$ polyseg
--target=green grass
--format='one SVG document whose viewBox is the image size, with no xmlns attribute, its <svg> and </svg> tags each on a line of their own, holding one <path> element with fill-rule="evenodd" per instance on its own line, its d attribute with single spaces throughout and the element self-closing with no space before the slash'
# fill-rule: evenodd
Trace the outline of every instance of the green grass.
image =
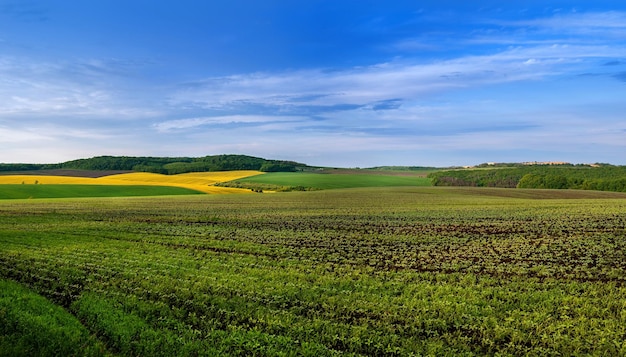
<svg viewBox="0 0 626 357">
<path fill-rule="evenodd" d="M 52 303 L 43 297 L 15 282 L 0 279 L 0 356 L 100 356 L 107 355 L 104 345 L 94 338 L 86 328 L 75 317 L 59 306 Z"/>
<path fill-rule="evenodd" d="M 369 174 L 328 174 L 306 173 L 267 173 L 267 174 L 250 177 L 238 180 L 236 181 L 245 184 L 263 184 L 279 186 L 308 188 L 319 189 L 332 189 L 347 188 L 370 187 L 412 186 L 430 186 L 430 180 L 424 177 Z"/>
<path fill-rule="evenodd" d="M 540 190 L 419 187 L 345 189 L 265 195 L 212 195 L 81 199 L 0 201 L 0 278 L 17 281 L 57 304 L 49 308 L 43 300 L 22 307 L 21 293 L 3 298 L 0 308 L 0 329 L 0 355 L 25 354 L 63 339 L 37 324 L 24 321 L 70 311 L 110 352 L 125 355 L 323 356 L 500 355 L 571 356 L 583 355 L 626 356 L 626 280 L 626 194 Z M 64 319 L 59 325 L 78 332 L 82 327 Z M 0 286 L 0 294 L 11 289 Z"/>
<path fill-rule="evenodd" d="M 178 195 L 201 194 L 200 192 L 184 188 L 163 186 L 114 185 L 79 185 L 65 184 L 61 185 L 49 184 L 30 185 L 12 184 L 0 184 L 0 199 L 18 199 L 41 198 L 67 198 L 90 197 L 110 197 L 143 196 Z"/>
</svg>

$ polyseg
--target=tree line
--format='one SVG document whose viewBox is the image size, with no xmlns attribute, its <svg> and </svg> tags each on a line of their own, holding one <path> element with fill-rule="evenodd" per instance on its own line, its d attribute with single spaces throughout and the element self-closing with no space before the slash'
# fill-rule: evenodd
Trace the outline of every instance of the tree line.
<svg viewBox="0 0 626 357">
<path fill-rule="evenodd" d="M 189 157 L 138 157 L 116 156 L 101 156 L 85 159 L 74 160 L 56 164 L 0 164 L 0 172 L 62 169 L 93 170 L 101 171 L 121 170 L 167 174 L 177 174 L 191 172 L 244 170 L 256 170 L 266 172 L 292 172 L 304 169 L 307 165 L 291 161 L 271 160 L 244 155 L 215 155 L 195 158 Z"/>
<path fill-rule="evenodd" d="M 605 165 L 594 167 L 583 165 L 551 166 L 521 166 L 513 167 L 448 170 L 431 173 L 430 177 L 434 186 L 464 186 L 487 187 L 520 188 L 567 189 L 599 190 L 604 191 L 626 192 L 626 166 Z"/>
</svg>

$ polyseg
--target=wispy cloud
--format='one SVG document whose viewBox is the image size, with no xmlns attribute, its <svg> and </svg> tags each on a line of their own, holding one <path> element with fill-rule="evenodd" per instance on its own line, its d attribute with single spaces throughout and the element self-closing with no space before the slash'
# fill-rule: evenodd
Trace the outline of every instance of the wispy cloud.
<svg viewBox="0 0 626 357">
<path fill-rule="evenodd" d="M 388 50 L 411 54 L 446 52 L 451 49 L 468 53 L 483 53 L 487 50 L 492 50 L 491 45 L 512 46 L 548 46 L 553 44 L 586 46 L 595 45 L 614 45 L 615 41 L 623 41 L 626 37 L 626 12 L 610 11 L 606 12 L 589 12 L 558 14 L 547 17 L 519 19 L 505 19 L 494 17 L 476 17 L 469 20 L 473 25 L 471 30 L 463 33 L 441 31 L 433 31 L 422 33 L 417 36 L 399 39 L 388 45 Z"/>
<path fill-rule="evenodd" d="M 50 139 L 49 136 L 45 135 L 38 130 L 34 128 L 30 130 L 18 129 L 1 125 L 0 126 L 0 142 L 5 144 L 10 143 L 19 143 L 36 142 L 47 141 Z"/>
<path fill-rule="evenodd" d="M 0 104 L 0 114 L 13 116 L 38 115 L 49 117 L 64 117 L 69 119 L 73 117 L 118 119 L 141 118 L 157 115 L 156 109 L 140 105 L 134 105 L 123 88 L 128 85 L 124 76 L 127 64 L 114 61 L 100 61 L 94 60 L 67 62 L 44 62 L 23 58 L 0 57 L 0 96 L 4 97 Z"/>
<path fill-rule="evenodd" d="M 415 99 L 442 91 L 502 83 L 544 79 L 561 75 L 575 75 L 584 65 L 585 59 L 626 57 L 626 47 L 596 46 L 591 45 L 579 46 L 554 44 L 546 46 L 516 47 L 491 55 L 471 56 L 425 64 L 394 62 L 339 71 L 314 70 L 279 73 L 259 73 L 208 79 L 196 82 L 193 87 L 186 87 L 171 98 L 174 105 L 190 103 L 208 108 L 231 108 L 252 103 L 274 106 L 289 110 L 302 106 L 323 106 L 345 104 L 376 107 L 377 103 Z"/>
<path fill-rule="evenodd" d="M 205 126 L 209 127 L 222 126 L 228 124 L 239 126 L 243 125 L 248 126 L 252 125 L 255 126 L 266 125 L 275 123 L 296 122 L 304 121 L 306 118 L 302 117 L 288 116 L 274 116 L 252 115 L 230 115 L 228 116 L 202 117 L 194 118 L 189 118 L 165 121 L 155 124 L 154 127 L 158 132 L 168 132 L 178 130 L 190 129 Z"/>
<path fill-rule="evenodd" d="M 551 17 L 512 21 L 493 21 L 500 24 L 512 26 L 533 27 L 540 29 L 548 29 L 556 31 L 564 31 L 567 33 L 572 33 L 588 35 L 600 33 L 606 36 L 622 33 L 621 30 L 626 31 L 626 13 L 617 11 L 609 11 L 605 12 L 594 12 L 578 13 L 558 14 Z M 612 31 L 617 30 L 618 32 Z"/>
</svg>

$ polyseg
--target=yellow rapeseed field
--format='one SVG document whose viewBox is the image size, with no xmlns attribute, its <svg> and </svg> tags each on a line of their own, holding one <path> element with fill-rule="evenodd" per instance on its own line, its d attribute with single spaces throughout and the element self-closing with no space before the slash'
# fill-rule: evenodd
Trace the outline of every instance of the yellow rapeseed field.
<svg viewBox="0 0 626 357">
<path fill-rule="evenodd" d="M 12 175 L 0 176 L 0 184 L 71 184 L 114 185 L 140 185 L 171 186 L 187 188 L 207 193 L 247 193 L 251 191 L 243 189 L 213 186 L 217 183 L 234 180 L 241 178 L 262 174 L 264 172 L 248 170 L 240 171 L 204 172 L 189 173 L 174 175 L 165 175 L 153 173 L 131 173 L 112 175 L 96 178 L 90 178 L 66 176 L 28 175 Z"/>
</svg>

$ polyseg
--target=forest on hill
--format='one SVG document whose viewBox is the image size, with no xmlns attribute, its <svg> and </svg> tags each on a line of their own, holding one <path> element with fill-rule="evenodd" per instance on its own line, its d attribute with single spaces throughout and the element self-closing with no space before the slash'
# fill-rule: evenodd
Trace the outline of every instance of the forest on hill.
<svg viewBox="0 0 626 357">
<path fill-rule="evenodd" d="M 485 187 L 520 188 L 555 189 L 575 189 L 626 192 L 626 166 L 617 166 L 604 164 L 591 166 L 587 165 L 519 165 L 511 167 L 484 168 L 449 170 L 433 172 L 429 176 L 434 186 L 462 186 Z"/>
<path fill-rule="evenodd" d="M 75 170 L 99 170 L 103 171 L 120 170 L 166 174 L 177 174 L 191 172 L 224 171 L 239 170 L 256 170 L 266 172 L 293 172 L 305 169 L 307 165 L 291 161 L 271 160 L 244 155 L 215 155 L 195 158 L 189 157 L 139 157 L 117 156 L 101 156 L 85 159 L 74 160 L 56 164 L 0 164 L 0 172 L 71 169 Z"/>
</svg>

